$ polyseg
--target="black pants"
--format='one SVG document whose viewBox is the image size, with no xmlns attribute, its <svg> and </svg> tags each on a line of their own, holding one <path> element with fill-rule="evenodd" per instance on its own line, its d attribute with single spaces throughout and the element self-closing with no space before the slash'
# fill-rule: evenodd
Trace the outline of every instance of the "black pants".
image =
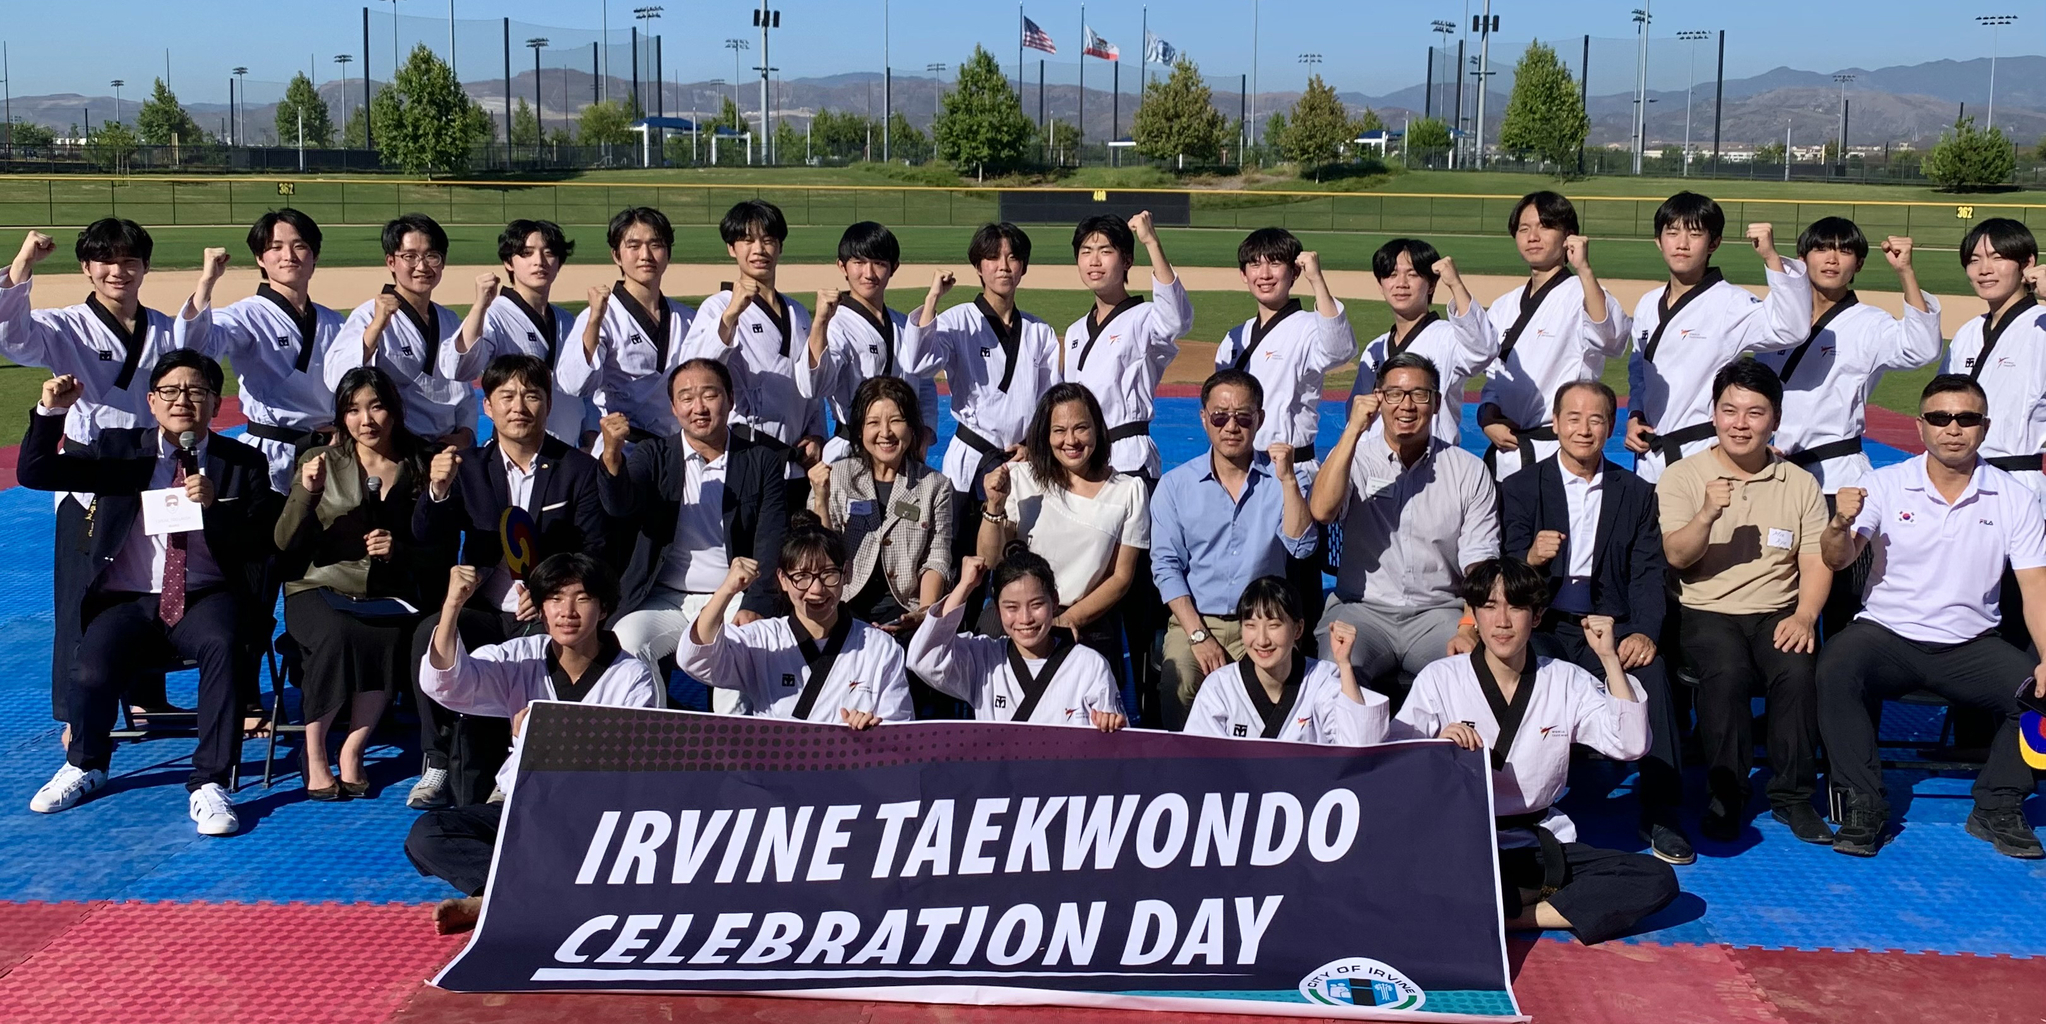
<svg viewBox="0 0 2046 1024">
<path fill-rule="evenodd" d="M 1835 572 L 1829 594 L 1821 615 L 1821 638 L 1828 643 L 1850 624 L 1863 608 L 1863 597 L 1869 575 L 1872 569 L 1874 544 L 1864 545 L 1862 553 L 1849 567 Z M 1835 510 L 1836 500 L 1833 496 L 1826 496 L 1829 513 Z"/>
<path fill-rule="evenodd" d="M 2029 679 L 2037 662 L 1993 633 L 1961 644 L 1934 644 L 1909 640 L 1873 622 L 1857 621 L 1827 646 L 1818 663 L 1819 717 L 1834 786 L 1885 801 L 1877 744 L 1877 724 L 1869 713 L 1870 704 L 1924 687 L 1946 698 L 1955 705 L 1987 711 L 1998 723 L 1988 756 L 1972 789 L 1978 808 L 1992 810 L 2018 807 L 2034 787 L 2033 773 L 2020 756 L 2017 725 L 2022 709 L 2014 696 L 2019 685 Z"/>
<path fill-rule="evenodd" d="M 1699 736 L 1707 764 L 1709 794 L 1729 812 L 1737 811 L 1751 789 L 1748 778 L 1753 765 L 1754 738 L 1750 696 L 1758 684 L 1765 689 L 1767 726 L 1766 746 L 1773 774 L 1766 788 L 1772 807 L 1787 807 L 1809 799 L 1816 790 L 1816 751 L 1818 740 L 1815 655 L 1778 651 L 1773 644 L 1774 629 L 1791 612 L 1735 615 L 1685 607 L 1680 628 L 1685 652 L 1700 678 L 1696 703 Z"/>
<path fill-rule="evenodd" d="M 984 502 L 972 491 L 952 491 L 953 536 L 950 562 L 956 571 L 965 556 L 976 554 L 979 530 L 983 517 Z M 960 629 L 969 630 L 978 620 L 986 595 L 986 585 L 984 581 L 970 593 L 964 606 Z"/>
<path fill-rule="evenodd" d="M 1643 667 L 1629 670 L 1629 675 L 1640 685 L 1646 702 L 1651 732 L 1651 744 L 1648 754 L 1636 763 L 1640 774 L 1639 793 L 1642 809 L 1675 807 L 1681 804 L 1680 724 L 1663 659 L 1659 655 Z M 1565 619 L 1554 619 L 1536 631 L 1530 641 L 1536 655 L 1569 661 L 1603 679 L 1604 668 L 1588 644 L 1578 623 Z"/>
<path fill-rule="evenodd" d="M 442 878 L 467 896 L 481 896 L 487 885 L 496 840 L 501 827 L 503 804 L 483 803 L 427 811 L 416 818 L 404 842 L 405 853 L 421 875 Z"/>
<path fill-rule="evenodd" d="M 1563 886 L 1545 901 L 1568 921 L 1581 941 L 1591 945 L 1626 934 L 1637 922 L 1673 903 L 1680 890 L 1673 868 L 1649 855 L 1597 848 L 1574 842 L 1560 845 L 1566 863 Z M 1538 847 L 1521 847 L 1499 850 L 1505 916 L 1511 920 L 1525 911 L 1520 889 L 1540 890 L 1546 879 Z"/>
<path fill-rule="evenodd" d="M 227 784 L 239 757 L 242 734 L 237 695 L 238 652 L 243 650 L 239 604 L 225 589 L 211 588 L 188 592 L 184 617 L 175 626 L 166 627 L 159 617 L 159 595 L 151 593 L 111 592 L 89 596 L 67 701 L 73 733 L 67 751 L 68 762 L 80 768 L 107 770 L 113 747 L 109 735 L 118 717 L 121 697 L 137 674 L 158 671 L 172 653 L 198 662 L 199 677 L 196 719 L 199 739 L 186 789 L 195 790 L 207 783 Z"/>
<path fill-rule="evenodd" d="M 421 744 L 427 766 L 449 771 L 449 796 L 453 806 L 484 802 L 492 790 L 495 773 L 509 755 L 511 739 L 509 719 L 458 714 L 442 706 L 419 688 L 419 669 L 442 615 L 436 613 L 421 621 L 412 636 L 410 664 L 411 680 L 420 718 Z M 465 648 L 472 652 L 481 646 L 498 643 L 525 633 L 529 624 L 518 622 L 510 613 L 467 605 L 461 610 L 456 629 Z"/>
</svg>

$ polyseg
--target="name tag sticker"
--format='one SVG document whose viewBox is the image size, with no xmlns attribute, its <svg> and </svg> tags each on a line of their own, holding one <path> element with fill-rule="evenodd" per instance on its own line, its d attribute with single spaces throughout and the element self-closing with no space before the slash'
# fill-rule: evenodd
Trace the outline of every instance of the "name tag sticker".
<svg viewBox="0 0 2046 1024">
<path fill-rule="evenodd" d="M 873 514 L 875 502 L 871 499 L 854 499 L 849 502 L 849 515 L 856 516 L 864 516 Z"/>
<path fill-rule="evenodd" d="M 897 501 L 893 507 L 893 512 L 896 517 L 908 521 L 918 521 L 921 517 L 921 511 L 919 505 L 911 501 Z"/>
<path fill-rule="evenodd" d="M 1787 550 L 1793 546 L 1795 538 L 1793 532 L 1787 529 L 1777 528 L 1771 528 L 1768 535 L 1768 547 Z"/>
</svg>

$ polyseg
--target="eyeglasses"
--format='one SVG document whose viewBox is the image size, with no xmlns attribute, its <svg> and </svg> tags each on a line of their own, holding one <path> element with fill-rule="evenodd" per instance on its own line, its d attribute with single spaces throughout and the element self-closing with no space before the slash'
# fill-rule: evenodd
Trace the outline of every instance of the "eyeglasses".
<svg viewBox="0 0 2046 1024">
<path fill-rule="evenodd" d="M 439 267 L 445 264 L 445 254 L 438 252 L 428 252 L 423 254 L 415 252 L 406 251 L 394 254 L 394 258 L 407 265 L 416 265 L 422 263 L 429 267 Z"/>
<path fill-rule="evenodd" d="M 791 585 L 800 590 L 806 590 L 814 583 L 821 583 L 828 589 L 835 589 L 842 585 L 844 577 L 840 570 L 833 569 L 820 572 L 803 571 L 783 574 Z"/>
<path fill-rule="evenodd" d="M 1937 428 L 1944 428 L 1952 424 L 1957 424 L 1963 428 L 1972 428 L 1982 425 L 1987 419 L 1985 414 L 1972 411 L 1957 412 L 1929 411 L 1921 414 L 1921 418 L 1928 424 Z"/>
<path fill-rule="evenodd" d="M 166 385 L 150 389 L 151 393 L 159 400 L 168 404 L 182 399 L 196 404 L 218 394 L 211 389 L 203 386 L 184 386 Z"/>
<path fill-rule="evenodd" d="M 1438 394 L 1437 390 L 1425 388 L 1405 389 L 1381 389 L 1377 392 L 1384 404 L 1394 406 L 1405 404 L 1410 400 L 1417 406 L 1428 406 L 1434 404 Z"/>
<path fill-rule="evenodd" d="M 1245 411 L 1233 413 L 1219 410 L 1207 414 L 1207 421 L 1210 426 L 1219 429 L 1226 428 L 1232 421 L 1239 427 L 1246 429 L 1255 428 L 1257 413 Z"/>
</svg>

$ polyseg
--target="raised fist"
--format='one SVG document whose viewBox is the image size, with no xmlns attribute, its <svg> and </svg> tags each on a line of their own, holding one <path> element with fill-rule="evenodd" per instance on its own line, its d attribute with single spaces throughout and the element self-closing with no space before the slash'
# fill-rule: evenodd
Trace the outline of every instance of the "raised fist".
<svg viewBox="0 0 2046 1024">
<path fill-rule="evenodd" d="M 1349 412 L 1350 422 L 1358 424 L 1367 424 L 1377 413 L 1381 404 L 1380 396 L 1374 391 L 1366 391 L 1352 396 Z"/>
<path fill-rule="evenodd" d="M 1705 491 L 1706 500 L 1702 512 L 1711 516 L 1714 521 L 1729 508 L 1734 494 L 1734 482 L 1726 478 L 1718 478 L 1708 482 Z"/>
<path fill-rule="evenodd" d="M 1293 446 L 1282 442 L 1271 445 L 1267 450 L 1271 463 L 1273 472 L 1276 477 L 1282 479 L 1294 473 L 1294 465 Z"/>
<path fill-rule="evenodd" d="M 828 491 L 833 464 L 819 460 L 808 468 L 806 475 L 814 493 L 823 493 Z"/>
<path fill-rule="evenodd" d="M 813 320 L 820 321 L 827 319 L 836 312 L 841 302 L 844 292 L 836 289 L 826 289 L 817 291 Z"/>
<path fill-rule="evenodd" d="M 1901 271 L 1911 266 L 1911 256 L 1914 245 L 1913 239 L 1902 236 L 1889 236 L 1883 241 L 1881 248 L 1886 260 L 1894 270 Z"/>
<path fill-rule="evenodd" d="M 976 555 L 969 555 L 962 559 L 960 567 L 958 589 L 962 593 L 969 592 L 979 585 L 988 575 L 989 567 L 985 560 Z"/>
<path fill-rule="evenodd" d="M 1745 236 L 1758 252 L 1766 254 L 1775 250 L 1773 224 L 1765 222 L 1749 223 L 1745 230 Z"/>
<path fill-rule="evenodd" d="M 1589 648 L 1602 659 L 1618 657 L 1614 618 L 1606 615 L 1588 615 L 1583 618 L 1581 626 Z"/>
<path fill-rule="evenodd" d="M 55 242 L 52 236 L 40 231 L 29 231 L 26 236 L 20 250 L 19 258 L 31 266 L 49 257 L 55 250 Z"/>
<path fill-rule="evenodd" d="M 457 564 L 451 568 L 445 606 L 449 608 L 459 608 L 476 592 L 480 584 L 480 570 L 474 566 Z"/>
<path fill-rule="evenodd" d="M 377 320 L 386 321 L 397 315 L 400 307 L 400 300 L 397 295 L 391 292 L 380 292 L 373 301 L 374 316 Z"/>
<path fill-rule="evenodd" d="M 443 450 L 434 456 L 429 466 L 429 486 L 436 497 L 445 498 L 457 475 L 462 462 L 461 456 L 452 450 Z"/>
<path fill-rule="evenodd" d="M 983 484 L 986 496 L 985 507 L 990 510 L 1000 512 L 1005 509 L 1010 487 L 1010 469 L 1007 462 L 999 465 L 984 477 Z"/>
<path fill-rule="evenodd" d="M 1841 487 L 1836 496 L 1836 505 L 1835 518 L 1850 523 L 1857 519 L 1864 505 L 1866 493 L 1866 489 L 1857 487 Z"/>
<path fill-rule="evenodd" d="M 1321 274 L 1321 266 L 1318 251 L 1303 251 L 1296 260 L 1295 264 L 1301 276 L 1312 277 Z"/>
<path fill-rule="evenodd" d="M 502 283 L 494 272 L 487 272 L 478 276 L 476 280 L 476 305 L 487 309 L 501 293 Z"/>
<path fill-rule="evenodd" d="M 1356 629 L 1353 624 L 1342 621 L 1333 621 L 1330 625 L 1329 634 L 1330 648 L 1334 661 L 1340 664 L 1349 662 L 1356 638 Z"/>
<path fill-rule="evenodd" d="M 1567 263 L 1574 272 L 1581 272 L 1588 268 L 1588 237 L 1580 234 L 1573 234 L 1566 237 L 1564 244 L 1564 249 Z"/>
<path fill-rule="evenodd" d="M 67 409 L 81 399 L 84 391 L 81 380 L 72 375 L 67 374 L 55 376 L 42 382 L 40 403 L 44 408 L 54 410 Z"/>
<path fill-rule="evenodd" d="M 592 322 L 601 322 L 612 294 L 612 288 L 601 285 L 594 285 L 588 288 L 586 295 L 588 314 Z"/>
<path fill-rule="evenodd" d="M 628 418 L 622 413 L 612 412 L 602 417 L 599 424 L 606 451 L 620 450 L 628 439 L 631 428 Z"/>
<path fill-rule="evenodd" d="M 1563 532 L 1552 530 L 1542 530 L 1537 533 L 1527 554 L 1526 561 L 1530 566 L 1542 566 L 1557 557 L 1567 536 Z"/>
<path fill-rule="evenodd" d="M 947 294 L 956 284 L 956 275 L 948 271 L 940 270 L 935 272 L 930 291 L 931 298 L 938 299 Z"/>
<path fill-rule="evenodd" d="M 317 495 L 323 492 L 326 478 L 326 467 L 324 458 L 314 457 L 303 462 L 300 467 L 302 488 L 311 494 Z"/>
<path fill-rule="evenodd" d="M 727 594 L 737 594 L 743 592 L 758 579 L 760 572 L 758 563 L 754 558 L 736 557 L 731 560 L 726 578 L 721 587 Z"/>
<path fill-rule="evenodd" d="M 1129 218 L 1127 225 L 1138 243 L 1147 246 L 1155 243 L 1157 238 L 1154 227 L 1152 214 L 1148 211 L 1141 211 Z"/>
<path fill-rule="evenodd" d="M 223 247 L 208 247 L 203 250 L 201 274 L 203 280 L 217 280 L 225 271 L 230 261 L 229 251 Z"/>
</svg>

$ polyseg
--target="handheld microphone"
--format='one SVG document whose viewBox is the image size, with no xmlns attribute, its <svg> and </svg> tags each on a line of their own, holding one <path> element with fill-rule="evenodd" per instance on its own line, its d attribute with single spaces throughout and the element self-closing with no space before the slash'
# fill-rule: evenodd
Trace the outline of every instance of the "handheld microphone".
<svg viewBox="0 0 2046 1024">
<path fill-rule="evenodd" d="M 380 477 L 371 476 L 367 478 L 365 485 L 367 503 L 380 503 L 380 494 L 382 482 Z"/>
<path fill-rule="evenodd" d="M 185 431 L 180 433 L 178 438 L 181 460 L 186 466 L 188 472 L 196 468 L 196 448 L 198 439 L 196 433 L 192 431 Z"/>
</svg>

